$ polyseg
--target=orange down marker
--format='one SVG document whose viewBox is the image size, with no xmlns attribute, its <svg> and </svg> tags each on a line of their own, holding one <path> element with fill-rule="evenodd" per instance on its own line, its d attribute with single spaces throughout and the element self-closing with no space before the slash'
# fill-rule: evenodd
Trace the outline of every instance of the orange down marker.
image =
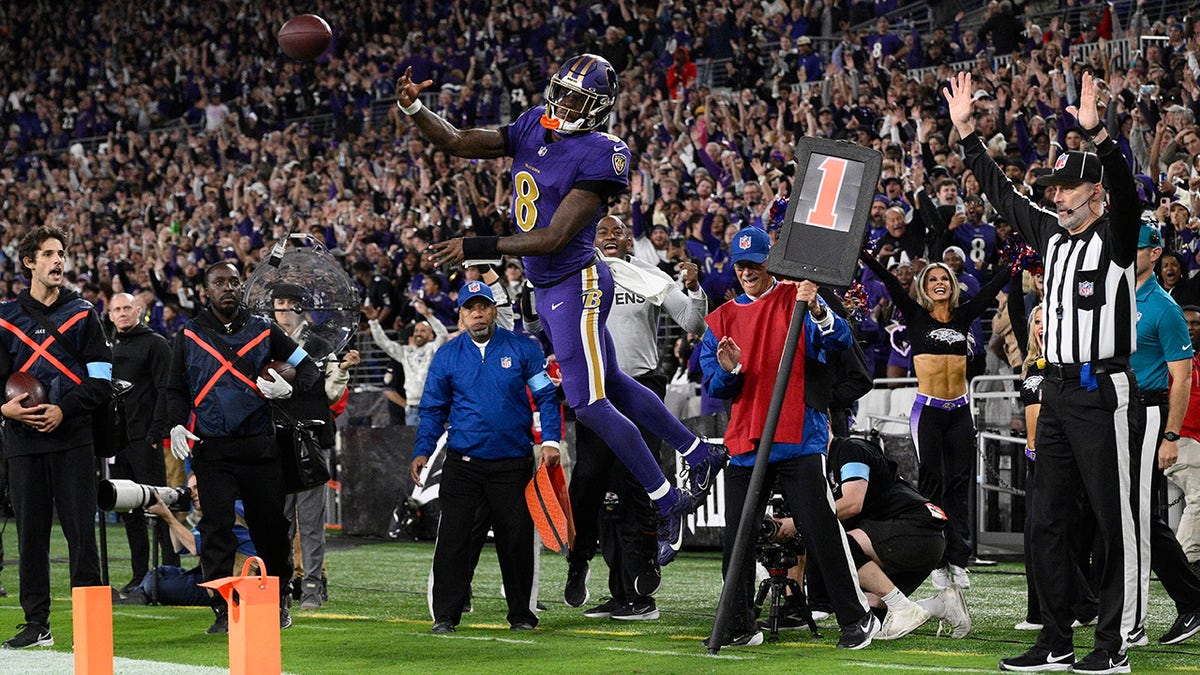
<svg viewBox="0 0 1200 675">
<path fill-rule="evenodd" d="M 72 608 L 74 651 L 74 672 L 78 675 L 114 675 L 114 659 L 112 620 L 112 589 L 108 586 L 92 586 L 72 588 Z"/>
<path fill-rule="evenodd" d="M 281 671 L 280 601 L 278 577 L 267 576 L 266 565 L 259 557 L 251 557 L 245 562 L 241 576 L 233 576 L 199 584 L 219 592 L 228 604 L 230 675 L 278 675 Z M 261 574 L 254 576 L 246 576 L 252 562 L 257 562 Z"/>
</svg>

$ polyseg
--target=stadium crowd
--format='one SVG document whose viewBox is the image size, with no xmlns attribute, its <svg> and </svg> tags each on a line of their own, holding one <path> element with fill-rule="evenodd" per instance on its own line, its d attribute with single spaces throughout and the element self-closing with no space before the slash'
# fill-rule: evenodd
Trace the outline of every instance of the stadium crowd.
<svg viewBox="0 0 1200 675">
<path fill-rule="evenodd" d="M 928 31 L 889 18 L 903 0 L 716 1 L 687 7 L 671 2 L 544 2 L 354 3 L 325 10 L 336 40 L 312 65 L 281 57 L 272 36 L 290 9 L 245 2 L 174 4 L 153 12 L 126 0 L 94 13 L 89 3 L 39 1 L 0 17 L 0 59 L 23 64 L 0 75 L 0 120 L 5 130 L 0 167 L 0 299 L 11 300 L 25 287 L 16 245 L 36 225 L 59 225 L 74 236 L 65 261 L 66 279 L 101 309 L 115 292 L 133 292 L 147 308 L 149 326 L 168 337 L 203 303 L 203 271 L 222 259 L 248 271 L 289 232 L 311 233 L 339 257 L 381 325 L 408 333 L 428 313 L 454 330 L 456 293 L 467 275 L 459 268 L 437 268 L 424 253 L 431 244 L 454 237 L 511 234 L 511 187 L 506 160 L 462 160 L 430 147 L 394 103 L 396 77 L 410 67 L 413 81 L 435 81 L 425 106 L 462 127 L 500 125 L 541 100 L 546 81 L 567 57 L 586 51 L 605 57 L 619 73 L 620 92 L 609 127 L 632 151 L 630 191 L 615 198 L 608 212 L 631 225 L 635 256 L 677 276 L 679 262 L 694 261 L 713 308 L 742 292 L 731 262 L 730 242 L 742 227 L 778 230 L 791 188 L 797 139 L 807 135 L 850 141 L 880 150 L 885 160 L 871 211 L 867 249 L 905 288 L 930 261 L 949 264 L 966 301 L 1015 259 L 1028 264 L 998 303 L 1022 302 L 1025 319 L 1040 300 L 1041 274 L 964 163 L 941 89 L 955 69 L 973 75 L 975 126 L 1018 191 L 1036 203 L 1051 203 L 1036 179 L 1064 152 L 1088 147 L 1071 113 L 1084 72 L 1098 78 L 1105 125 L 1135 174 L 1145 217 L 1159 224 L 1166 251 L 1156 274 L 1178 305 L 1200 305 L 1200 29 L 1187 11 L 1152 20 L 1143 1 L 1111 3 L 962 2 L 979 22 L 968 25 L 963 11 L 930 10 L 938 20 Z M 868 273 L 842 297 L 874 376 L 907 376 L 912 369 L 903 321 L 876 275 Z M 983 374 L 989 345 L 1005 373 L 1022 367 L 1022 329 L 1003 319 L 975 326 L 970 375 Z M 664 348 L 667 374 L 685 368 L 699 335 Z M 521 289 L 521 264 L 513 259 L 504 269 L 511 290 Z M 718 410 L 720 401 L 704 401 L 702 412 Z"/>
</svg>

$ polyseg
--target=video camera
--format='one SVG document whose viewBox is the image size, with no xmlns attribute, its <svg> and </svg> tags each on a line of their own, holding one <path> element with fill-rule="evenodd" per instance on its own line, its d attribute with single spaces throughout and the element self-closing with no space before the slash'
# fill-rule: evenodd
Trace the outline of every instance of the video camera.
<svg viewBox="0 0 1200 675">
<path fill-rule="evenodd" d="M 805 548 L 803 539 L 798 530 L 795 536 L 783 541 L 775 541 L 781 527 L 777 519 L 791 517 L 791 513 L 782 495 L 775 493 L 769 498 L 767 512 L 759 527 L 758 536 L 755 542 L 755 559 L 770 572 L 777 570 L 786 575 L 786 570 L 796 565 Z"/>
<path fill-rule="evenodd" d="M 100 509 L 107 512 L 128 512 L 141 508 L 149 508 L 154 502 L 154 493 L 172 511 L 187 511 L 190 507 L 190 490 L 185 487 L 174 488 L 149 486 L 122 479 L 100 481 L 97 491 L 97 502 Z"/>
</svg>

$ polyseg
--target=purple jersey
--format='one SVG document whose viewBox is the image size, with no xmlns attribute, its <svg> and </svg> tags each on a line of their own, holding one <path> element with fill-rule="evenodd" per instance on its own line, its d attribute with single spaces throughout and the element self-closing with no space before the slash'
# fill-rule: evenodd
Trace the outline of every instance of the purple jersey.
<svg viewBox="0 0 1200 675">
<path fill-rule="evenodd" d="M 511 209 L 518 229 L 522 232 L 549 227 L 555 211 L 572 188 L 590 183 L 598 187 L 605 183 L 627 186 L 631 152 L 620 138 L 606 133 L 590 132 L 567 136 L 556 142 L 546 142 L 547 130 L 539 123 L 545 109 L 540 106 L 528 110 L 507 127 L 508 154 L 512 156 L 513 195 Z M 607 207 L 606 203 L 559 253 L 542 256 L 523 257 L 526 277 L 535 285 L 548 286 L 580 271 L 593 260 L 596 224 Z"/>
</svg>

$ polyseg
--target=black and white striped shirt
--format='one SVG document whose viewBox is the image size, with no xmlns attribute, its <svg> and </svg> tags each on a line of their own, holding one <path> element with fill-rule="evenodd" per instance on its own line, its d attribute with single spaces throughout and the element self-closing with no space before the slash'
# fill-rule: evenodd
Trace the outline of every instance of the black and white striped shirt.
<svg viewBox="0 0 1200 675">
<path fill-rule="evenodd" d="M 1131 170 L 1111 138 L 1100 145 L 1097 151 L 1108 180 L 1110 210 L 1079 234 L 1073 235 L 1060 226 L 1057 213 L 1035 205 L 1017 191 L 988 154 L 979 136 L 975 133 L 963 140 L 967 166 L 973 170 L 994 207 L 1044 256 L 1045 290 L 1043 305 L 1045 359 L 1052 363 L 1075 364 L 1128 356 L 1136 350 L 1135 266 L 1141 210 Z"/>
</svg>

